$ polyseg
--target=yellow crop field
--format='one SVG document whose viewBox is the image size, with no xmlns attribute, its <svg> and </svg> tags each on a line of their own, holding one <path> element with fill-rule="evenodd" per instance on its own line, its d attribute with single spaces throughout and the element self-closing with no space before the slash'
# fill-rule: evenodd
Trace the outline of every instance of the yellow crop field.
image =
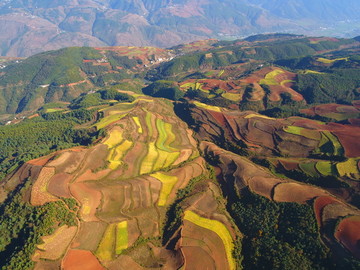
<svg viewBox="0 0 360 270">
<path fill-rule="evenodd" d="M 223 97 L 232 101 L 240 101 L 242 99 L 242 95 L 241 94 L 229 93 L 226 92 L 222 94 L 222 98 Z"/>
<path fill-rule="evenodd" d="M 106 117 L 101 119 L 101 120 L 97 123 L 92 126 L 96 126 L 97 129 L 100 129 L 105 127 L 123 118 L 126 114 L 113 114 L 115 115 L 110 115 Z"/>
<path fill-rule="evenodd" d="M 178 180 L 179 179 L 175 176 L 171 176 L 158 172 L 150 175 L 162 182 L 162 187 L 160 193 L 158 204 L 160 206 L 165 206 L 166 204 L 166 202 L 174 186 Z"/>
<path fill-rule="evenodd" d="M 152 171 L 155 163 L 158 158 L 159 154 L 154 142 L 150 142 L 148 146 L 148 152 L 146 156 L 142 162 L 140 170 L 140 174 L 144 174 L 148 173 Z"/>
<path fill-rule="evenodd" d="M 115 224 L 109 224 L 107 228 L 99 245 L 96 251 L 96 254 L 99 259 L 103 261 L 109 261 L 113 259 L 114 257 L 115 244 L 116 234 L 116 229 L 117 225 Z"/>
<path fill-rule="evenodd" d="M 201 227 L 205 228 L 214 232 L 220 237 L 224 245 L 229 265 L 229 268 L 232 270 L 236 269 L 236 264 L 232 255 L 232 251 L 234 247 L 234 245 L 233 240 L 229 231 L 224 224 L 216 220 L 207 219 L 202 217 L 191 211 L 187 210 L 188 211 L 185 211 L 184 219 L 189 221 Z"/>
<path fill-rule="evenodd" d="M 180 152 L 171 152 L 173 153 L 168 153 L 167 156 L 166 163 L 165 161 L 164 167 L 168 167 L 172 165 L 178 158 L 180 156 Z"/>
<path fill-rule="evenodd" d="M 264 79 L 260 80 L 260 84 L 273 85 L 277 85 L 279 84 L 275 79 L 276 76 L 280 74 L 284 73 L 284 71 L 279 69 L 276 69 L 266 74 Z"/>
<path fill-rule="evenodd" d="M 128 248 L 128 226 L 127 221 L 123 221 L 123 222 L 118 223 L 116 227 L 116 246 L 115 253 L 118 255 L 122 253 L 122 251 Z"/>
<path fill-rule="evenodd" d="M 320 57 L 321 58 L 317 58 L 317 61 L 327 64 L 333 63 L 337 61 L 346 60 L 347 62 L 348 58 L 344 58 L 328 59 L 324 58 Z"/>
<path fill-rule="evenodd" d="M 181 89 L 182 88 L 186 90 L 191 90 L 189 89 L 204 91 L 202 92 L 209 93 L 209 91 L 204 89 L 203 88 L 203 83 L 195 82 L 193 83 L 186 83 L 181 85 Z"/>
<path fill-rule="evenodd" d="M 358 164 L 359 160 L 354 158 L 349 158 L 347 161 L 339 163 L 336 165 L 338 172 L 340 176 L 346 176 L 350 178 L 357 178 L 358 180 L 359 175 L 360 171 L 359 173 Z"/>
<path fill-rule="evenodd" d="M 281 81 L 280 85 L 283 86 L 287 83 L 293 83 L 296 81 L 290 80 L 285 80 Z"/>
<path fill-rule="evenodd" d="M 261 118 L 272 120 L 276 120 L 275 119 L 270 117 L 258 114 L 250 114 L 244 117 L 247 119 L 248 118 L 252 118 L 256 117 Z"/>
<path fill-rule="evenodd" d="M 148 130 L 148 134 L 149 138 L 151 138 L 153 134 L 153 129 L 151 121 L 152 115 L 149 111 L 148 113 L 147 111 L 145 119 Z"/>
<path fill-rule="evenodd" d="M 209 105 L 199 102 L 195 101 L 194 104 L 198 107 L 206 109 L 215 111 L 217 112 L 221 112 L 221 108 L 219 107 Z"/>
<path fill-rule="evenodd" d="M 106 141 L 103 141 L 103 144 L 107 145 L 109 148 L 110 149 L 114 147 L 114 146 L 118 144 L 123 140 L 122 133 L 118 130 L 112 130 L 109 135 L 109 137 L 104 140 Z"/>
<path fill-rule="evenodd" d="M 312 70 L 311 70 L 308 69 L 303 72 L 306 74 L 324 74 L 324 73 Z"/>
<path fill-rule="evenodd" d="M 138 133 L 142 134 L 143 132 L 142 125 L 141 125 L 139 117 L 135 116 L 133 117 L 132 117 L 134 121 L 138 127 Z"/>
<path fill-rule="evenodd" d="M 122 164 L 122 159 L 127 151 L 131 148 L 133 144 L 131 141 L 127 140 L 124 140 L 120 145 L 115 148 L 113 148 L 110 152 L 108 158 L 109 163 L 110 161 L 109 168 L 115 170 L 118 166 Z"/>
<path fill-rule="evenodd" d="M 61 108 L 48 108 L 50 109 L 46 109 L 45 112 L 48 113 L 56 112 L 65 111 L 65 109 Z"/>
</svg>

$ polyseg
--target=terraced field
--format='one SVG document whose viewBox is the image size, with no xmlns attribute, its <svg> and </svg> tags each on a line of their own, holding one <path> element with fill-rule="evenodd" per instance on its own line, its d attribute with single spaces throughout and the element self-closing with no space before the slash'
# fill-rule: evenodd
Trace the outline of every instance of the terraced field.
<svg viewBox="0 0 360 270">
<path fill-rule="evenodd" d="M 216 233 L 221 239 L 225 248 L 226 256 L 228 261 L 229 267 L 230 270 L 232 270 L 236 269 L 236 265 L 233 258 L 232 257 L 232 251 L 234 247 L 233 240 L 228 230 L 223 223 L 219 222 L 219 221 L 207 219 L 202 217 L 191 211 L 185 211 L 184 219 L 193 223 L 201 227 L 212 231 Z"/>
<path fill-rule="evenodd" d="M 178 103 L 138 95 L 132 103 L 118 103 L 98 109 L 102 118 L 92 125 L 92 129 L 105 129 L 104 136 L 88 147 L 77 147 L 56 152 L 48 156 L 28 162 L 11 176 L 7 185 L 11 186 L 31 177 L 32 184 L 24 197 L 33 206 L 39 207 L 55 201 L 64 202 L 73 198 L 76 205 L 66 205 L 70 212 L 76 214 L 76 226 L 69 227 L 56 224 L 56 230 L 41 238 L 43 242 L 38 244 L 32 258 L 38 269 L 125 269 L 241 269 L 242 252 L 241 241 L 247 242 L 240 230 L 244 225 L 233 220 L 234 209 L 227 206 L 242 199 L 240 193 L 245 190 L 266 200 L 277 209 L 287 203 L 310 207 L 314 213 L 316 237 L 324 237 L 330 246 L 336 245 L 357 257 L 359 251 L 356 245 L 359 238 L 357 233 L 359 212 L 352 203 L 356 202 L 349 191 L 351 186 L 357 186 L 360 174 L 357 135 L 358 127 L 337 123 L 326 123 L 299 117 L 274 118 L 249 111 L 242 111 L 213 106 L 195 100 L 187 109 L 192 122 L 188 124 L 178 117 L 183 116 Z M 291 76 L 284 70 L 269 68 L 256 73 L 256 80 L 263 79 L 262 83 L 271 86 L 287 87 Z M 335 233 L 328 228 L 329 220 L 338 224 Z M 240 98 L 239 93 L 226 92 L 229 98 Z M 266 236 L 260 229 L 253 241 Z M 321 181 L 329 181 L 327 189 L 318 186 Z"/>
<path fill-rule="evenodd" d="M 74 257 L 78 256 L 83 265 L 89 265 L 90 269 L 101 269 L 110 266 L 122 258 L 127 258 L 127 249 L 142 251 L 143 245 L 132 247 L 138 240 L 150 244 L 162 235 L 162 229 L 166 216 L 166 209 L 175 201 L 178 190 L 186 187 L 192 179 L 207 173 L 204 159 L 199 156 L 196 142 L 186 124 L 175 115 L 170 104 L 160 100 L 155 103 L 149 98 L 140 97 L 132 103 L 119 104 L 101 109 L 104 116 L 94 127 L 107 129 L 107 135 L 97 144 L 89 148 L 77 148 L 61 151 L 45 159 L 31 161 L 32 166 L 41 166 L 31 192 L 30 202 L 34 205 L 42 205 L 51 201 L 58 201 L 63 196 L 75 199 L 79 205 L 78 212 L 78 227 L 65 228 L 61 227 L 52 235 L 43 237 L 44 243 L 38 246 L 33 258 L 39 267 L 46 264 L 48 259 L 55 264 L 62 262 L 64 269 L 79 269 L 80 265 L 74 262 Z M 134 260 L 135 265 L 146 263 L 147 258 Z M 164 259 L 171 261 L 169 257 Z"/>
</svg>

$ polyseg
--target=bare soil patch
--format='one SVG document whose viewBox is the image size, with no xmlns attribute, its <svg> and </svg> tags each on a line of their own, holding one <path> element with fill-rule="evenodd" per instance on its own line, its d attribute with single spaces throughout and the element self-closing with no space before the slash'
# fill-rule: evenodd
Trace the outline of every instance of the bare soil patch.
<svg viewBox="0 0 360 270">
<path fill-rule="evenodd" d="M 95 256 L 90 251 L 84 250 L 78 250 L 73 249 L 69 250 L 63 261 L 62 266 L 64 270 L 105 270 L 105 269 L 99 262 Z"/>
</svg>

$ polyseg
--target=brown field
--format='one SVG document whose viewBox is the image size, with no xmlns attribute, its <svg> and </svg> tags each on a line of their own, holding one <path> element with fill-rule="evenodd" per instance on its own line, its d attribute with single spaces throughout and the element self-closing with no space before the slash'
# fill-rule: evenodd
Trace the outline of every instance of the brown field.
<svg viewBox="0 0 360 270">
<path fill-rule="evenodd" d="M 279 159 L 279 161 L 284 168 L 289 171 L 294 170 L 300 169 L 299 168 L 299 162 L 294 160 L 294 161 L 290 159 Z"/>
<path fill-rule="evenodd" d="M 51 235 L 42 237 L 43 244 L 37 245 L 37 249 L 35 252 L 34 257 L 40 259 L 53 260 L 57 260 L 61 258 L 65 253 L 67 248 L 75 235 L 77 231 L 77 227 L 73 226 L 74 227 L 69 227 L 65 225 L 61 226 Z"/>
<path fill-rule="evenodd" d="M 48 163 L 48 166 L 55 167 L 57 172 L 63 172 L 71 174 L 72 173 L 78 168 L 86 153 L 86 149 L 82 151 L 67 151 L 62 153 L 54 160 Z"/>
<path fill-rule="evenodd" d="M 106 264 L 106 268 L 109 270 L 143 270 L 144 268 L 142 267 L 137 263 L 129 256 L 125 255 L 122 255 L 118 257 L 118 258 L 111 262 L 107 263 Z"/>
<path fill-rule="evenodd" d="M 159 217 L 160 219 L 159 213 L 155 207 L 152 208 L 144 209 L 141 211 L 139 211 L 131 213 L 136 219 L 137 221 L 138 227 L 141 232 L 141 236 L 146 237 L 155 237 L 160 236 L 160 230 Z"/>
<path fill-rule="evenodd" d="M 341 221 L 336 230 L 335 235 L 336 239 L 343 245 L 356 257 L 360 259 L 360 244 L 359 246 L 360 240 L 360 216 L 351 216 Z"/>
<path fill-rule="evenodd" d="M 340 202 L 333 197 L 329 196 L 322 196 L 317 198 L 316 199 L 314 202 L 314 210 L 316 217 L 318 225 L 321 226 L 323 225 L 322 219 L 323 209 L 329 204 Z"/>
<path fill-rule="evenodd" d="M 206 265 L 211 265 L 211 269 L 229 269 L 229 263 L 227 262 L 225 249 L 222 241 L 220 237 L 214 232 L 210 230 L 206 229 L 186 220 L 184 220 L 183 230 L 182 228 L 181 250 L 185 247 L 186 253 L 183 250 L 183 254 L 185 257 L 185 264 L 184 262 L 185 269 L 191 268 L 191 263 L 194 263 L 195 261 L 208 262 Z M 203 251 L 198 253 L 194 253 L 188 252 L 191 250 L 201 250 Z M 187 250 L 190 246 L 192 249 Z"/>
<path fill-rule="evenodd" d="M 82 222 L 79 231 L 74 240 L 71 246 L 71 248 L 76 248 L 90 251 L 95 252 L 99 244 L 106 229 L 107 225 L 106 223 L 102 222 Z"/>
<path fill-rule="evenodd" d="M 330 220 L 337 220 L 344 217 L 351 215 L 358 215 L 358 212 L 354 210 L 354 209 L 343 203 L 339 202 L 335 202 L 330 204 L 329 204 L 324 207 L 322 213 L 322 220 L 323 224 L 324 224 Z"/>
<path fill-rule="evenodd" d="M 272 194 L 274 187 L 278 184 L 282 182 L 280 179 L 263 177 L 256 176 L 252 178 L 249 184 L 250 189 L 254 192 L 263 196 L 267 197 L 268 199 L 272 199 Z"/>
<path fill-rule="evenodd" d="M 61 261 L 48 261 L 42 260 L 38 262 L 36 262 L 34 269 L 35 270 L 57 270 L 61 269 Z"/>
<path fill-rule="evenodd" d="M 198 246 L 185 246 L 181 248 L 183 255 L 185 259 L 184 265 L 184 269 L 199 269 L 216 270 L 216 264 L 214 260 L 208 252 L 207 252 L 202 248 Z"/>
<path fill-rule="evenodd" d="M 34 184 L 31 191 L 31 199 L 30 201 L 33 206 L 37 206 L 45 204 L 45 203 L 58 200 L 55 196 L 51 195 L 47 190 L 48 184 L 50 180 L 55 173 L 55 169 L 51 167 L 43 167 L 41 171 L 37 178 L 36 182 Z"/>
<path fill-rule="evenodd" d="M 71 196 L 69 188 L 69 184 L 72 177 L 70 174 L 64 173 L 58 173 L 60 174 L 55 174 L 49 181 L 48 187 L 47 190 L 52 194 L 58 197 L 63 197 L 70 198 Z"/>
<path fill-rule="evenodd" d="M 317 115 L 332 118 L 338 120 L 343 120 L 351 118 L 356 118 L 360 113 L 360 111 L 354 106 L 337 104 L 331 103 L 333 104 L 323 104 L 319 105 L 306 109 L 301 110 L 301 112 L 308 115 L 313 116 Z"/>
<path fill-rule="evenodd" d="M 307 201 L 319 196 L 326 196 L 327 194 L 326 192 L 318 188 L 308 185 L 299 184 L 295 183 L 283 183 L 276 186 L 274 192 L 274 200 L 280 202 L 291 202 L 306 203 Z"/>
<path fill-rule="evenodd" d="M 355 157 L 359 157 L 360 155 L 360 147 L 359 138 L 358 134 L 360 134 L 360 127 L 354 127 L 356 126 L 351 127 L 349 126 L 343 125 L 342 129 L 333 132 L 333 133 L 339 140 L 345 151 L 345 156 L 349 157 L 350 158 Z"/>
<path fill-rule="evenodd" d="M 106 176 L 111 172 L 111 169 L 105 169 L 94 173 L 89 169 L 83 173 L 83 174 L 76 178 L 77 183 L 78 182 L 89 181 L 96 180 L 100 180 Z"/>
<path fill-rule="evenodd" d="M 97 190 L 90 188 L 87 183 L 81 182 L 79 183 L 74 183 L 70 185 L 71 194 L 81 203 L 80 216 L 83 220 L 88 222 L 93 221 L 98 221 L 98 219 L 95 215 L 97 207 L 100 205 L 102 196 L 101 197 L 101 193 Z"/>
<path fill-rule="evenodd" d="M 105 270 L 105 269 L 99 262 L 95 256 L 90 251 L 84 250 L 78 250 L 73 249 L 69 250 L 62 263 L 62 268 L 65 270 Z"/>
<path fill-rule="evenodd" d="M 108 149 L 106 145 L 100 144 L 98 144 L 89 150 L 83 163 L 82 166 L 88 170 L 89 169 L 93 171 L 95 171 L 99 169 L 100 168 L 104 168 L 106 164 L 108 152 Z"/>
</svg>

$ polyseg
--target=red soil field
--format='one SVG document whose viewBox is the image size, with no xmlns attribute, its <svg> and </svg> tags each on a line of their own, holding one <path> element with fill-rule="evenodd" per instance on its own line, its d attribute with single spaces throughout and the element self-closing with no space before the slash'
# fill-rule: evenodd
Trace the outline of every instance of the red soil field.
<svg viewBox="0 0 360 270">
<path fill-rule="evenodd" d="M 359 126 L 360 128 L 360 119 L 348 119 L 348 121 L 349 121 L 351 125 L 355 126 Z"/>
<path fill-rule="evenodd" d="M 69 250 L 62 263 L 62 268 L 65 270 L 105 270 L 105 268 L 101 265 L 97 259 L 90 251 L 82 250 L 76 250 L 73 249 Z"/>
<path fill-rule="evenodd" d="M 299 168 L 299 162 L 295 161 L 281 159 L 281 160 L 278 161 L 281 163 L 281 164 L 287 171 L 296 170 Z"/>
<path fill-rule="evenodd" d="M 353 106 L 357 108 L 358 109 L 360 109 L 360 100 L 357 100 L 352 102 Z"/>
<path fill-rule="evenodd" d="M 210 110 L 208 111 L 210 115 L 214 118 L 219 125 L 224 126 L 226 125 L 226 121 L 224 117 L 223 113 L 219 112 L 211 111 Z"/>
<path fill-rule="evenodd" d="M 26 163 L 37 166 L 43 166 L 48 163 L 48 161 L 52 158 L 53 158 L 54 155 L 51 155 L 43 157 L 37 159 L 31 160 Z"/>
<path fill-rule="evenodd" d="M 323 196 L 316 198 L 316 200 L 314 202 L 314 210 L 316 217 L 318 225 L 320 226 L 324 225 L 322 223 L 322 212 L 325 206 L 332 203 L 339 202 L 339 201 L 334 198 L 330 196 Z"/>
<path fill-rule="evenodd" d="M 305 203 L 309 200 L 319 196 L 326 196 L 327 194 L 326 192 L 318 188 L 311 186 L 294 183 L 284 183 L 276 186 L 274 192 L 274 200 L 280 202 L 292 202 Z"/>
<path fill-rule="evenodd" d="M 339 140 L 345 151 L 345 156 L 350 157 L 359 157 L 360 155 L 360 145 L 359 141 L 360 127 L 355 127 L 345 126 L 345 124 L 343 130 L 339 130 L 332 133 L 337 136 Z"/>
<path fill-rule="evenodd" d="M 281 97 L 280 96 L 281 93 L 287 93 L 291 94 L 292 100 L 296 101 L 300 101 L 304 100 L 303 96 L 294 90 L 287 86 L 283 85 L 272 85 L 270 86 L 269 86 L 271 93 L 269 99 L 272 101 L 280 101 Z"/>
<path fill-rule="evenodd" d="M 336 239 L 350 251 L 355 257 L 360 258 L 360 216 L 353 216 L 351 217 L 345 218 L 345 219 L 341 221 L 337 228 L 335 235 Z"/>
</svg>

